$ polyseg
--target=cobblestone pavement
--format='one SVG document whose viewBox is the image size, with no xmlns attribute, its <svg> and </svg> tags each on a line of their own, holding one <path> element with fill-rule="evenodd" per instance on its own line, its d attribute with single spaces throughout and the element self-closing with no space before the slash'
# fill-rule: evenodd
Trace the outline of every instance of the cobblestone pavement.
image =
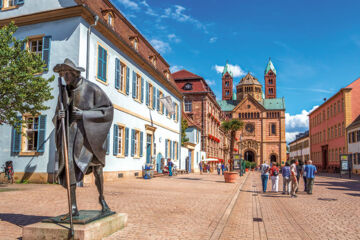
<svg viewBox="0 0 360 240">
<path fill-rule="evenodd" d="M 208 239 L 216 227 L 223 214 L 233 197 L 240 184 L 245 178 L 238 179 L 237 184 L 225 184 L 223 176 L 192 174 L 186 174 L 171 178 L 167 177 L 155 178 L 150 180 L 138 179 L 124 179 L 118 183 L 105 183 L 105 197 L 110 207 L 117 212 L 123 212 L 128 214 L 128 225 L 123 230 L 111 235 L 106 239 Z M 45 218 L 62 214 L 67 212 L 66 190 L 58 185 L 47 184 L 43 185 L 29 184 L 16 184 L 5 187 L 0 185 L 0 240 L 21 238 L 23 226 L 40 221 Z M 79 209 L 99 209 L 100 207 L 97 202 L 98 194 L 94 184 L 77 189 Z M 17 191 L 3 191 L 10 188 L 17 188 Z"/>
<path fill-rule="evenodd" d="M 326 177 L 316 177 L 312 196 L 303 192 L 304 188 L 302 178 L 300 182 L 298 198 L 291 198 L 287 195 L 282 195 L 281 192 L 277 193 L 261 193 L 261 182 L 259 173 L 252 173 L 245 183 L 220 238 L 224 240 L 237 239 L 272 239 L 276 240 L 285 239 L 325 239 L 338 240 L 360 239 L 360 183 L 359 178 L 352 180 L 335 178 L 333 174 Z M 280 179 L 279 187 L 282 192 L 282 182 Z M 267 188 L 271 190 L 270 181 Z"/>
<path fill-rule="evenodd" d="M 360 239 L 360 179 L 349 180 L 336 178 L 333 174 L 316 178 L 313 195 L 308 195 L 303 192 L 303 183 L 301 179 L 298 198 L 291 198 L 280 193 L 261 193 L 261 183 L 259 173 L 253 172 L 246 177 L 240 178 L 236 184 L 225 184 L 222 176 L 193 174 L 176 176 L 172 178 L 166 177 L 149 180 L 137 179 L 128 179 L 115 183 L 106 183 L 105 195 L 109 204 L 114 211 L 129 213 L 128 226 L 122 230 L 105 239 L 210 239 L 214 232 L 220 230 L 219 238 L 223 240 L 240 239 L 339 239 Z M 57 185 L 21 185 L 0 185 L 0 240 L 15 239 L 21 237 L 22 226 L 37 222 L 47 217 L 59 215 L 67 211 L 65 190 Z M 100 209 L 97 200 L 97 192 L 94 185 L 78 188 L 78 200 L 80 209 Z M 246 180 L 232 209 L 231 202 L 245 179 Z M 225 218 L 225 225 L 221 225 L 229 208 L 231 214 Z M 16 191 L 6 191 L 10 188 L 16 188 Z M 280 180 L 279 189 L 282 190 L 282 181 Z"/>
</svg>

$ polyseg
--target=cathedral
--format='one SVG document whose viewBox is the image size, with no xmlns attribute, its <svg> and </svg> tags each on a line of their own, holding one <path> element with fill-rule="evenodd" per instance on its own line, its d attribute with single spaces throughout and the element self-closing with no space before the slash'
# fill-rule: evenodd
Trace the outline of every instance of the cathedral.
<svg viewBox="0 0 360 240">
<path fill-rule="evenodd" d="M 240 154 L 246 160 L 254 162 L 258 165 L 265 161 L 270 162 L 276 162 L 283 165 L 286 160 L 285 118 L 285 103 L 284 98 L 277 98 L 276 91 L 276 79 L 277 75 L 276 70 L 270 58 L 264 73 L 265 86 L 264 90 L 261 83 L 250 73 L 243 77 L 235 87 L 233 87 L 234 83 L 233 75 L 228 64 L 225 65 L 222 75 L 222 100 L 219 100 L 218 102 L 227 119 L 240 119 L 244 124 L 244 128 L 236 133 L 235 151 Z M 236 88 L 236 92 L 232 91 Z"/>
</svg>

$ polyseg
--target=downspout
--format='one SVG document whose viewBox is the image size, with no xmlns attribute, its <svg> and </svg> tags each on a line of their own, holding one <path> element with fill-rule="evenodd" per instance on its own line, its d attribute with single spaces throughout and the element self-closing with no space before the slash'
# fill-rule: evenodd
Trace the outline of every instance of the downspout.
<svg viewBox="0 0 360 240">
<path fill-rule="evenodd" d="M 92 27 L 96 26 L 98 22 L 99 18 L 97 15 L 95 17 L 94 15 L 94 20 L 95 20 L 94 24 L 90 25 L 87 32 L 87 45 L 86 62 L 86 79 L 89 79 L 89 61 L 90 55 L 89 57 L 90 47 L 90 39 L 91 31 Z"/>
</svg>

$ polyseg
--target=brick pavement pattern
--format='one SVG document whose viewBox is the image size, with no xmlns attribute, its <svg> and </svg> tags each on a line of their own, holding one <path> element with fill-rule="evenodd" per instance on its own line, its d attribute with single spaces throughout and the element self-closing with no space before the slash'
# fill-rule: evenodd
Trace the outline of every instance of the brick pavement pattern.
<svg viewBox="0 0 360 240">
<path fill-rule="evenodd" d="M 220 236 L 222 240 L 242 239 L 360 239 L 360 229 L 357 225 L 360 221 L 360 179 L 352 180 L 336 178 L 330 175 L 316 178 L 312 196 L 303 192 L 303 185 L 301 180 L 298 198 L 291 198 L 280 193 L 260 193 L 261 185 L 260 174 L 253 171 L 247 178 L 229 216 Z M 137 179 L 127 179 L 114 183 L 105 183 L 105 196 L 112 209 L 118 212 L 125 212 L 129 214 L 128 226 L 122 230 L 105 239 L 209 239 L 218 227 L 219 223 L 241 183 L 245 180 L 244 176 L 235 184 L 224 184 L 222 176 L 210 175 L 189 174 L 171 178 L 166 177 L 149 180 Z M 67 212 L 66 199 L 66 192 L 61 186 L 49 184 L 45 185 L 0 185 L 0 239 L 17 239 L 21 237 L 22 226 L 37 222 L 47 217 L 55 216 Z M 95 186 L 91 185 L 83 188 L 79 188 L 77 192 L 80 209 L 100 209 L 97 200 L 97 192 Z M 3 191 L 15 187 L 17 191 Z M 282 186 L 281 180 L 278 186 Z"/>
</svg>

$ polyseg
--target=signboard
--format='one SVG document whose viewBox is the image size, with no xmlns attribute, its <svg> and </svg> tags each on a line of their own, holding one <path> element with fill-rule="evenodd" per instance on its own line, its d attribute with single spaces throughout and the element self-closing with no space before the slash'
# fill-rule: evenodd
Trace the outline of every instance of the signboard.
<svg viewBox="0 0 360 240">
<path fill-rule="evenodd" d="M 240 170 L 240 163 L 241 163 L 240 161 L 241 157 L 240 159 L 240 154 L 234 154 L 233 156 L 234 162 L 234 166 L 233 164 L 234 170 Z"/>
<path fill-rule="evenodd" d="M 348 165 L 348 160 L 341 160 L 341 170 L 344 171 L 348 171 L 349 169 L 349 165 L 348 167 L 349 163 Z"/>
<path fill-rule="evenodd" d="M 350 154 L 340 154 L 340 176 L 341 176 L 348 173 L 349 174 L 349 178 L 351 178 L 352 164 L 352 155 Z"/>
</svg>

